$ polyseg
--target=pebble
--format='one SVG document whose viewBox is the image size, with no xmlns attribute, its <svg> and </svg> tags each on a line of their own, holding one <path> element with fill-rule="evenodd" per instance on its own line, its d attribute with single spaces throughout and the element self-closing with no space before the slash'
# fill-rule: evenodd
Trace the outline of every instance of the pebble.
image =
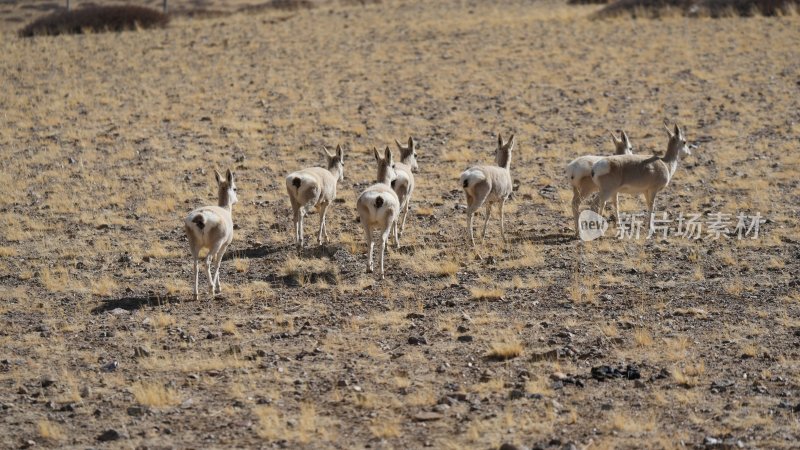
<svg viewBox="0 0 800 450">
<path fill-rule="evenodd" d="M 115 316 L 120 316 L 129 315 L 130 311 L 127 310 L 122 308 L 116 308 L 114 309 L 109 311 L 109 314 Z"/>
<path fill-rule="evenodd" d="M 437 412 L 419 412 L 412 417 L 416 421 L 424 422 L 429 421 L 434 421 L 442 419 L 443 415 Z"/>
<path fill-rule="evenodd" d="M 457 337 L 457 341 L 466 343 L 473 342 L 474 339 L 473 336 L 469 335 L 462 335 Z"/>
</svg>

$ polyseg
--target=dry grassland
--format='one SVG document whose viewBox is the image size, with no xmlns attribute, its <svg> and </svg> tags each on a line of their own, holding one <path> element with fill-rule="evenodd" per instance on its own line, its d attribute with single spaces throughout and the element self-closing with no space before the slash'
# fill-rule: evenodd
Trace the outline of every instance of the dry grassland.
<svg viewBox="0 0 800 450">
<path fill-rule="evenodd" d="M 592 21 L 596 6 L 569 7 L 545 2 L 415 1 L 254 13 L 202 19 L 176 18 L 166 30 L 21 39 L 8 27 L 0 40 L 0 176 L 4 182 L 0 213 L 0 408 L 0 447 L 60 447 L 117 446 L 351 448 L 491 448 L 507 442 L 530 447 L 665 448 L 702 445 L 707 436 L 755 448 L 793 447 L 800 438 L 800 325 L 799 244 L 800 24 L 798 17 Z M 760 213 L 768 219 L 758 240 L 574 241 L 564 165 L 576 155 L 613 152 L 606 129 L 626 128 L 638 153 L 665 150 L 664 119 L 681 123 L 697 148 L 657 201 L 661 211 Z M 410 136 L 420 141 L 417 185 L 402 250 L 389 249 L 385 282 L 365 273 L 363 236 L 355 221 L 355 197 L 376 176 L 370 150 Z M 181 220 L 189 210 L 215 200 L 212 168 L 236 170 L 240 203 L 233 208 L 236 236 L 222 267 L 223 297 L 191 300 L 192 269 Z M 478 258 L 466 245 L 459 173 L 474 162 L 492 162 L 496 131 L 518 135 L 511 170 L 520 187 L 505 214 L 509 244 L 502 246 L 496 218 Z M 346 147 L 345 180 L 327 219 L 333 245 L 295 252 L 283 176 L 294 169 L 321 163 L 320 145 Z M 637 366 L 641 380 L 591 379 L 591 368 Z M 108 428 L 118 431 L 122 440 L 108 445 L 95 441 Z M 623 211 L 643 211 L 643 201 L 622 195 Z M 312 236 L 319 216 L 311 215 L 306 233 Z"/>
</svg>

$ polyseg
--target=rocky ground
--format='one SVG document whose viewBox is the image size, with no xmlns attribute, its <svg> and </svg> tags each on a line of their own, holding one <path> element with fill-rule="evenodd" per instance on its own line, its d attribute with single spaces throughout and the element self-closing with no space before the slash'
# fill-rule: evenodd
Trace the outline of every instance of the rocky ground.
<svg viewBox="0 0 800 450">
<path fill-rule="evenodd" d="M 797 235 L 800 36 L 797 17 L 738 19 L 590 20 L 596 6 L 569 7 L 551 2 L 448 2 L 395 2 L 175 19 L 166 30 L 21 39 L 8 27 L 1 40 L 0 167 L 5 188 L 0 210 L 0 315 L 0 400 L 3 447 L 221 448 L 226 447 L 375 448 L 552 448 L 795 447 L 799 437 L 800 247 Z M 757 239 L 703 237 L 580 241 L 573 238 L 569 189 L 562 169 L 575 155 L 612 153 L 608 130 L 626 129 L 637 153 L 662 152 L 667 147 L 663 121 L 680 122 L 695 149 L 656 204 L 670 214 L 761 214 L 766 220 Z M 389 249 L 385 281 L 365 273 L 365 247 L 354 209 L 356 196 L 376 175 L 371 151 L 411 136 L 419 142 L 418 184 L 401 249 Z M 237 235 L 222 266 L 222 297 L 191 298 L 191 264 L 181 222 L 191 208 L 215 201 L 213 167 L 236 171 L 240 202 L 233 209 Z M 320 147 L 342 143 L 346 152 L 345 178 L 329 218 L 332 243 L 295 250 L 283 177 L 290 171 L 322 162 Z M 505 214 L 509 243 L 502 244 L 497 217 L 476 252 L 466 244 L 464 202 L 457 175 L 471 164 L 492 162 L 498 132 L 518 138 L 510 166 L 518 188 Z M 643 211 L 642 200 L 622 195 L 622 211 Z M 313 237 L 318 215 L 308 218 L 306 234 Z"/>
</svg>

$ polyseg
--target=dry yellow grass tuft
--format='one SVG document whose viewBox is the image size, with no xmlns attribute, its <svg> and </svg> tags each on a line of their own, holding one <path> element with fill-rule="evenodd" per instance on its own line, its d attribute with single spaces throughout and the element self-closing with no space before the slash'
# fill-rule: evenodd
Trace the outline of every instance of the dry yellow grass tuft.
<svg viewBox="0 0 800 450">
<path fill-rule="evenodd" d="M 479 300 L 500 301 L 504 299 L 505 291 L 498 287 L 472 287 L 469 289 L 470 295 L 471 300 Z"/>
<path fill-rule="evenodd" d="M 519 356 L 523 353 L 524 348 L 521 342 L 516 337 L 509 337 L 501 341 L 490 344 L 490 349 L 487 353 L 486 356 L 490 359 L 503 361 L 515 358 Z"/>
<path fill-rule="evenodd" d="M 134 384 L 131 390 L 137 403 L 144 406 L 159 408 L 173 406 L 179 404 L 181 400 L 177 391 L 171 388 L 168 388 L 161 384 L 153 382 L 142 382 Z"/>
<path fill-rule="evenodd" d="M 65 434 L 62 427 L 55 423 L 48 420 L 42 420 L 37 423 L 37 427 L 38 431 L 40 437 L 49 441 L 58 442 L 64 440 Z"/>
</svg>

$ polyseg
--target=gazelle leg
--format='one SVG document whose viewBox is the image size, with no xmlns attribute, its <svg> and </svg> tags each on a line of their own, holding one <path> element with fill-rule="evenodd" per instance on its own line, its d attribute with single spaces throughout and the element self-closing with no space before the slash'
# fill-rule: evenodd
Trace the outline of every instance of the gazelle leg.
<svg viewBox="0 0 800 450">
<path fill-rule="evenodd" d="M 492 203 L 488 203 L 486 207 L 486 215 L 482 234 L 481 239 L 484 240 L 486 235 L 487 230 L 488 222 L 490 218 L 492 207 Z"/>
<path fill-rule="evenodd" d="M 502 199 L 500 204 L 501 226 L 501 235 L 504 243 L 507 243 L 504 226 L 504 206 L 506 199 Z"/>
<path fill-rule="evenodd" d="M 575 233 L 576 237 L 579 236 L 580 231 L 579 228 L 579 211 L 581 200 L 581 196 L 579 190 L 573 186 L 572 212 L 574 217 Z"/>
</svg>

